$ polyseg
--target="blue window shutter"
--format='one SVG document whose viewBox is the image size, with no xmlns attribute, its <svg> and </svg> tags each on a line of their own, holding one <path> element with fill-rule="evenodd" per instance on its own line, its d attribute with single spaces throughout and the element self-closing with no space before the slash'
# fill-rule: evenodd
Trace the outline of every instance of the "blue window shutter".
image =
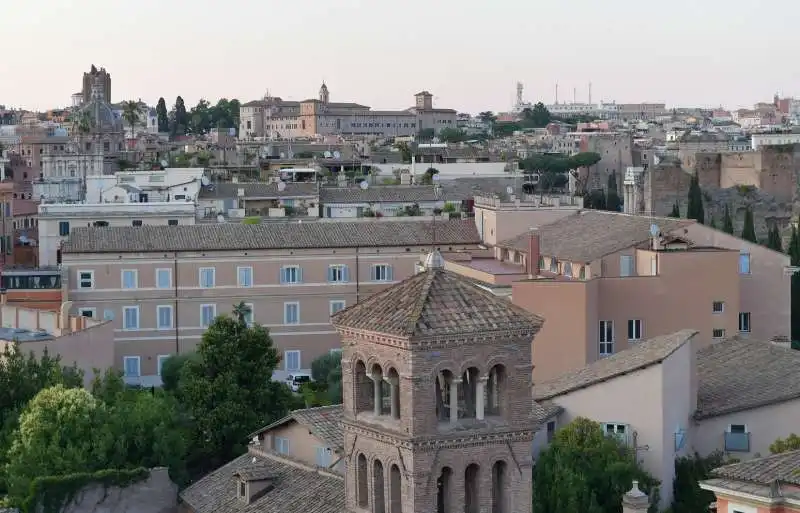
<svg viewBox="0 0 800 513">
<path fill-rule="evenodd" d="M 387 265 L 387 280 L 389 281 L 393 281 L 393 269 L 391 265 Z"/>
<path fill-rule="evenodd" d="M 303 282 L 302 275 L 302 269 L 301 267 L 297 267 L 297 281 L 298 283 L 302 283 Z"/>
<path fill-rule="evenodd" d="M 370 277 L 371 281 L 376 281 L 377 277 L 377 267 L 374 265 L 372 265 L 370 271 Z"/>
<path fill-rule="evenodd" d="M 348 282 L 349 280 L 349 267 L 345 265 L 342 269 L 343 280 L 344 282 Z"/>
<path fill-rule="evenodd" d="M 331 282 L 333 281 L 334 277 L 334 269 L 333 267 L 329 267 L 328 270 L 328 281 Z"/>
<path fill-rule="evenodd" d="M 281 284 L 285 284 L 287 282 L 286 277 L 286 270 L 285 268 L 281 268 L 280 271 L 280 282 Z"/>
</svg>

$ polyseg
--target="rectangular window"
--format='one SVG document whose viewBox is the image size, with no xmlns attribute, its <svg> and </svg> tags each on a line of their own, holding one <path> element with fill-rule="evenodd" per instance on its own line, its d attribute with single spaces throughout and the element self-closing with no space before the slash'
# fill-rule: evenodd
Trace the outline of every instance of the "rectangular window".
<svg viewBox="0 0 800 513">
<path fill-rule="evenodd" d="M 140 370 L 140 357 L 136 356 L 123 356 L 124 372 L 124 377 L 138 377 L 141 375 Z"/>
<path fill-rule="evenodd" d="M 253 287 L 253 268 L 248 266 L 248 267 L 237 267 L 238 285 L 240 287 Z"/>
<path fill-rule="evenodd" d="M 161 376 L 162 372 L 162 368 L 165 361 L 169 358 L 170 358 L 170 355 L 158 355 L 157 358 L 157 372 L 158 376 Z"/>
<path fill-rule="evenodd" d="M 68 221 L 60 221 L 59 224 L 59 235 L 62 236 L 68 236 L 70 232 L 70 225 Z"/>
<path fill-rule="evenodd" d="M 745 252 L 741 252 L 739 258 L 739 274 L 751 274 L 750 265 L 750 254 Z"/>
<path fill-rule="evenodd" d="M 721 339 L 725 337 L 725 330 L 723 329 L 713 329 L 712 336 L 715 339 Z"/>
<path fill-rule="evenodd" d="M 77 273 L 78 277 L 78 289 L 90 289 L 94 288 L 94 271 L 80 271 L 80 269 Z"/>
<path fill-rule="evenodd" d="M 627 255 L 621 255 L 620 258 L 620 277 L 634 276 L 634 261 L 633 256 Z"/>
<path fill-rule="evenodd" d="M 134 289 L 138 288 L 138 270 L 122 270 L 122 289 Z"/>
<path fill-rule="evenodd" d="M 628 341 L 638 341 L 642 339 L 642 321 L 638 319 L 628 320 Z"/>
<path fill-rule="evenodd" d="M 89 318 L 96 318 L 96 309 L 94 308 L 79 308 L 78 311 L 80 316 L 86 317 Z"/>
<path fill-rule="evenodd" d="M 371 277 L 372 281 L 384 282 L 388 282 L 393 280 L 392 271 L 392 267 L 387 264 L 374 264 L 371 269 Z"/>
<path fill-rule="evenodd" d="M 300 320 L 299 318 L 300 312 L 299 303 L 295 302 L 290 302 L 288 303 L 284 303 L 284 324 L 299 324 Z"/>
<path fill-rule="evenodd" d="M 345 282 L 349 281 L 348 271 L 348 267 L 345 265 L 331 265 L 328 269 L 328 281 L 334 283 L 338 283 Z"/>
<path fill-rule="evenodd" d="M 253 326 L 254 322 L 254 305 L 251 303 L 245 303 L 244 305 L 246 308 L 246 312 L 244 315 L 244 320 L 248 326 Z"/>
<path fill-rule="evenodd" d="M 199 268 L 199 286 L 202 288 L 213 288 L 215 285 L 215 268 Z"/>
<path fill-rule="evenodd" d="M 730 425 L 729 428 L 729 432 L 732 433 L 745 433 L 747 432 L 746 427 L 746 425 Z"/>
<path fill-rule="evenodd" d="M 172 269 L 166 268 L 159 268 L 155 270 L 156 282 L 156 288 L 161 289 L 168 289 L 172 287 Z"/>
<path fill-rule="evenodd" d="M 604 320 L 599 322 L 599 353 L 601 357 L 613 354 L 614 350 L 614 325 L 613 321 Z"/>
<path fill-rule="evenodd" d="M 290 448 L 289 443 L 289 439 L 280 437 L 274 437 L 274 450 L 279 454 L 288 455 Z"/>
<path fill-rule="evenodd" d="M 200 307 L 200 313 L 201 327 L 206 328 L 210 326 L 213 322 L 216 315 L 216 304 L 202 304 Z"/>
<path fill-rule="evenodd" d="M 296 371 L 300 370 L 301 366 L 301 351 L 297 350 L 288 350 L 284 352 L 285 371 Z"/>
<path fill-rule="evenodd" d="M 750 324 L 751 314 L 748 312 L 740 312 L 739 315 L 739 331 L 745 333 L 749 333 L 751 330 Z"/>
<path fill-rule="evenodd" d="M 712 304 L 712 313 L 716 314 L 723 313 L 724 311 L 724 302 L 720 301 L 714 301 Z"/>
<path fill-rule="evenodd" d="M 553 439 L 555 435 L 556 427 L 556 423 L 555 421 L 551 421 L 547 423 L 546 431 L 547 437 L 547 442 L 550 443 Z"/>
<path fill-rule="evenodd" d="M 124 306 L 123 309 L 123 329 L 128 330 L 139 330 L 139 306 Z"/>
<path fill-rule="evenodd" d="M 173 307 L 170 305 L 158 305 L 157 308 L 157 329 L 173 329 Z"/>
<path fill-rule="evenodd" d="M 321 446 L 315 446 L 315 459 L 316 465 L 320 467 L 325 468 L 329 467 L 331 463 L 331 452 L 329 448 Z"/>
<path fill-rule="evenodd" d="M 330 303 L 330 315 L 333 315 L 338 312 L 344 309 L 346 306 L 345 300 L 331 300 Z"/>
<path fill-rule="evenodd" d="M 168 222 L 168 226 L 176 226 L 179 224 L 177 219 L 169 219 Z"/>
<path fill-rule="evenodd" d="M 141 220 L 132 220 L 132 226 L 135 227 L 140 227 L 143 225 L 143 221 Z"/>
<path fill-rule="evenodd" d="M 301 282 L 301 268 L 298 266 L 283 266 L 281 270 L 280 280 L 282 284 L 297 284 Z"/>
</svg>

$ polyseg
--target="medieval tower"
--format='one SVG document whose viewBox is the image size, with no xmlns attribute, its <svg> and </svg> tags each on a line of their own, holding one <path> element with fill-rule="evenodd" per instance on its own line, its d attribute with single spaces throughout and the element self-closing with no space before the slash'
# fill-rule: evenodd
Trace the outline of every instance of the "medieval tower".
<svg viewBox="0 0 800 513">
<path fill-rule="evenodd" d="M 532 340 L 543 324 L 542 319 L 474 285 L 470 280 L 444 270 L 442 257 L 436 251 L 426 258 L 425 270 L 333 316 L 333 323 L 342 337 L 342 353 L 346 510 L 350 513 L 525 513 L 531 511 L 531 446 L 536 422 L 531 418 Z"/>
</svg>

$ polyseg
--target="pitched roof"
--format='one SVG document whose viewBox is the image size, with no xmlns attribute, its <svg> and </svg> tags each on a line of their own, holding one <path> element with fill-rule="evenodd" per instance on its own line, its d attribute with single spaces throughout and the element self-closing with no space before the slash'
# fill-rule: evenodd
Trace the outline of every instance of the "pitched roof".
<svg viewBox="0 0 800 513">
<path fill-rule="evenodd" d="M 324 203 L 351 203 L 396 202 L 400 203 L 411 202 L 432 202 L 437 201 L 434 186 L 404 186 L 375 186 L 364 190 L 359 187 L 336 188 L 326 187 L 320 189 L 320 201 Z"/>
<path fill-rule="evenodd" d="M 545 401 L 541 402 L 533 401 L 532 415 L 538 425 L 540 425 L 548 421 L 563 412 L 563 407 L 549 401 Z"/>
<path fill-rule="evenodd" d="M 543 322 L 542 318 L 523 309 L 478 287 L 473 281 L 451 272 L 436 268 L 412 276 L 403 281 L 337 313 L 332 318 L 333 326 L 361 329 L 404 337 L 444 336 L 478 332 L 516 330 L 525 329 L 538 330 Z"/>
<path fill-rule="evenodd" d="M 199 194 L 199 198 L 234 198 L 238 196 L 239 189 L 243 189 L 245 194 L 245 198 L 273 198 L 296 197 L 304 196 L 313 197 L 317 196 L 317 183 L 304 183 L 286 182 L 284 191 L 279 191 L 276 183 L 254 182 L 242 182 L 238 183 L 226 182 L 224 183 L 217 183 L 210 187 L 203 187 Z"/>
<path fill-rule="evenodd" d="M 705 418 L 800 398 L 800 351 L 789 349 L 767 342 L 744 339 L 736 337 L 709 346 L 698 351 L 698 401 L 696 418 Z"/>
<path fill-rule="evenodd" d="M 800 450 L 795 450 L 720 467 L 711 471 L 712 476 L 727 479 L 767 485 L 777 481 L 800 485 Z"/>
<path fill-rule="evenodd" d="M 245 454 L 207 475 L 184 490 L 180 495 L 182 500 L 196 513 L 339 513 L 344 510 L 344 483 L 342 477 L 309 468 L 276 456 Z M 262 496 L 247 504 L 237 497 L 236 480 L 233 475 L 239 472 L 248 475 L 271 476 L 274 488 Z"/>
<path fill-rule="evenodd" d="M 661 363 L 665 359 L 690 340 L 698 333 L 693 330 L 682 330 L 671 334 L 652 338 L 637 344 L 630 348 L 601 359 L 589 365 L 540 384 L 535 384 L 533 390 L 534 399 L 538 401 L 549 399 L 584 388 Z"/>
<path fill-rule="evenodd" d="M 325 443 L 329 446 L 336 449 L 343 447 L 343 435 L 341 423 L 342 417 L 342 404 L 335 405 L 295 410 L 285 417 L 257 431 L 254 435 L 268 431 L 292 421 L 296 422 L 305 426 L 321 441 Z"/>
<path fill-rule="evenodd" d="M 612 253 L 640 244 L 650 238 L 650 226 L 657 223 L 663 235 L 683 226 L 695 223 L 694 220 L 649 217 L 592 210 L 584 210 L 577 213 L 539 227 L 540 249 L 542 255 L 555 257 L 567 261 L 587 263 Z M 527 252 L 529 233 L 524 233 L 516 237 L 499 243 L 498 246 Z"/>
<path fill-rule="evenodd" d="M 139 252 L 247 250 L 272 249 L 333 248 L 404 246 L 430 246 L 434 241 L 432 224 L 426 221 L 385 221 L 377 220 L 369 222 L 309 222 L 305 223 L 285 222 L 251 225 L 235 223 L 165 226 L 117 227 L 83 227 L 74 229 L 61 248 L 64 253 L 110 253 Z M 481 241 L 473 219 L 463 219 L 437 222 L 435 228 L 435 243 L 440 244 L 477 244 Z"/>
</svg>

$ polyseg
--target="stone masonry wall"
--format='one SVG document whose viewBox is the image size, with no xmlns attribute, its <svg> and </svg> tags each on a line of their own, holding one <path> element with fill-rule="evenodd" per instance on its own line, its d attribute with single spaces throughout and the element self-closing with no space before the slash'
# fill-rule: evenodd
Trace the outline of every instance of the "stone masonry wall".
<svg viewBox="0 0 800 513">
<path fill-rule="evenodd" d="M 77 493 L 73 502 L 64 509 L 62 513 L 174 513 L 177 509 L 177 498 L 178 488 L 176 484 L 171 481 L 166 468 L 153 468 L 151 472 L 149 478 L 124 488 L 106 487 L 95 485 L 89 486 Z"/>
</svg>

